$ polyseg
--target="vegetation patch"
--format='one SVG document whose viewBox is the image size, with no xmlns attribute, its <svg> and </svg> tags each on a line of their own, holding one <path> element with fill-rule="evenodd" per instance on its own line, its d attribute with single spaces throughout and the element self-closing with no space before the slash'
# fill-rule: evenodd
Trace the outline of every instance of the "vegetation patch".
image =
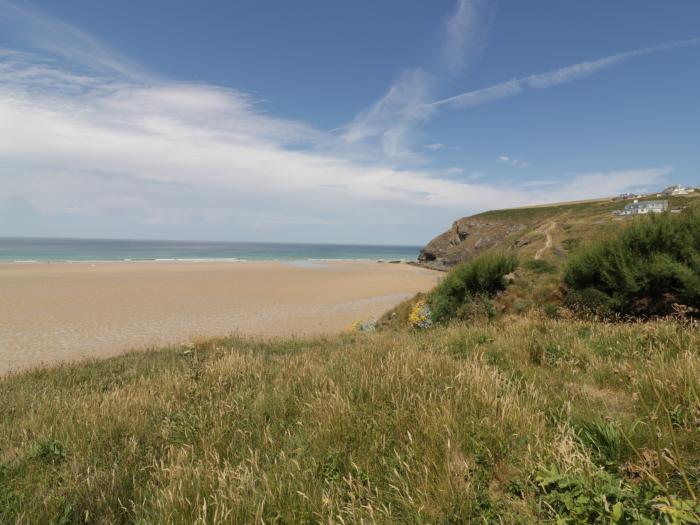
<svg viewBox="0 0 700 525">
<path fill-rule="evenodd" d="M 442 323 L 422 331 L 408 329 L 307 339 L 264 340 L 241 338 L 208 340 L 96 362 L 49 368 L 0 377 L 0 523 L 548 523 L 693 523 L 699 492 L 700 331 L 671 321 L 619 324 L 549 319 L 534 311 L 529 315 Z"/>
<path fill-rule="evenodd" d="M 573 289 L 567 302 L 572 308 L 606 314 L 612 313 L 624 316 L 645 317 L 657 315 L 667 315 L 679 312 L 696 317 L 700 311 L 700 213 L 692 208 L 681 214 L 645 217 L 637 220 L 612 237 L 594 242 L 584 247 L 571 257 L 565 269 L 564 280 Z"/>
<path fill-rule="evenodd" d="M 523 263 L 523 267 L 535 273 L 540 274 L 557 274 L 557 267 L 553 264 L 543 259 L 533 259 L 527 261 Z"/>
<path fill-rule="evenodd" d="M 518 264 L 516 256 L 505 254 L 485 254 L 470 261 L 459 265 L 452 269 L 430 294 L 427 301 L 430 307 L 433 320 L 443 322 L 453 319 L 466 319 L 481 315 L 492 317 L 494 313 L 493 306 L 490 300 L 496 293 L 505 289 L 507 285 L 504 277 L 515 270 Z"/>
<path fill-rule="evenodd" d="M 563 473 L 555 466 L 539 471 L 536 478 L 541 500 L 547 513 L 560 524 L 602 523 L 619 524 L 700 524 L 700 504 L 695 500 L 664 496 L 652 483 L 631 483 L 605 471 L 596 470 L 591 473 Z"/>
</svg>

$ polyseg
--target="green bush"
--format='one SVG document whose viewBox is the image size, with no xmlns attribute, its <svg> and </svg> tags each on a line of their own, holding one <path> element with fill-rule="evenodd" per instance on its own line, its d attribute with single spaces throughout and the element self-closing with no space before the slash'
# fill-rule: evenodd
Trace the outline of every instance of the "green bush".
<svg viewBox="0 0 700 525">
<path fill-rule="evenodd" d="M 556 304 L 552 303 L 546 303 L 543 308 L 546 316 L 552 319 L 560 319 L 560 313 L 559 308 Z"/>
<path fill-rule="evenodd" d="M 526 261 L 523 265 L 525 268 L 538 274 L 553 274 L 557 272 L 557 267 L 553 264 L 549 262 L 542 259 L 531 259 L 533 260 Z"/>
<path fill-rule="evenodd" d="M 564 279 L 574 294 L 566 302 L 571 306 L 579 306 L 583 309 L 608 310 L 620 315 L 640 317 L 655 315 L 666 315 L 674 312 L 674 305 L 681 304 L 696 315 L 700 306 L 700 213 L 693 209 L 689 209 L 678 215 L 649 216 L 639 219 L 616 235 L 583 247 L 570 259 L 564 273 Z"/>
<path fill-rule="evenodd" d="M 495 314 L 489 298 L 506 287 L 505 276 L 517 268 L 517 260 L 513 255 L 499 254 L 485 254 L 477 258 L 453 268 L 444 279 L 431 293 L 428 301 L 435 321 L 444 321 L 454 318 L 468 318 L 479 313 L 491 317 Z"/>
<path fill-rule="evenodd" d="M 614 316 L 613 302 L 610 296 L 596 288 L 590 287 L 582 290 L 577 290 L 573 289 L 568 292 L 565 299 L 565 305 L 571 309 L 580 313 L 597 316 L 604 318 L 609 318 Z"/>
</svg>

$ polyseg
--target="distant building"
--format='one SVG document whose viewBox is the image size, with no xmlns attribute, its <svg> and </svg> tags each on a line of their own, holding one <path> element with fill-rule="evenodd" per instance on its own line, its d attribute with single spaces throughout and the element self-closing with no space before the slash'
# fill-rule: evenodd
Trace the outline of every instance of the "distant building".
<svg viewBox="0 0 700 525">
<path fill-rule="evenodd" d="M 692 188 L 687 188 L 681 185 L 682 184 L 677 184 L 677 185 L 669 187 L 662 191 L 662 195 L 672 196 L 687 195 L 695 190 Z"/>
<path fill-rule="evenodd" d="M 629 200 L 634 199 L 639 197 L 641 196 L 631 193 L 623 193 L 612 199 L 615 200 Z"/>
<path fill-rule="evenodd" d="M 620 216 L 639 215 L 643 215 L 651 213 L 662 213 L 668 211 L 668 201 L 664 200 L 639 201 L 635 200 L 634 202 L 626 205 L 622 210 L 617 210 L 614 214 Z"/>
</svg>

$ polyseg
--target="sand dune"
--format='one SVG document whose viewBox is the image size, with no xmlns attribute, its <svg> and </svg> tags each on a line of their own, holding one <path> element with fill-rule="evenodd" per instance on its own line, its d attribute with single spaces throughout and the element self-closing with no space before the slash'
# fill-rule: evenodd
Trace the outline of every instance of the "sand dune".
<svg viewBox="0 0 700 525">
<path fill-rule="evenodd" d="M 129 349 L 185 341 L 193 337 L 236 333 L 265 335 L 314 334 L 338 332 L 357 319 L 376 317 L 408 296 L 431 287 L 439 276 L 434 272 L 406 265 L 365 262 L 339 262 L 312 264 L 288 264 L 272 262 L 248 263 L 68 263 L 0 264 L 0 373 L 53 362 L 114 355 Z"/>
</svg>

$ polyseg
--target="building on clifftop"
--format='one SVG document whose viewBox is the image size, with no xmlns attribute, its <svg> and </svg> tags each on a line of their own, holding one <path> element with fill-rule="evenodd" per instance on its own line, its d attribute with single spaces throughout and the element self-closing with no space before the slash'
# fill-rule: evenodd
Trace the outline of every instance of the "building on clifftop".
<svg viewBox="0 0 700 525">
<path fill-rule="evenodd" d="M 651 213 L 662 213 L 668 210 L 668 200 L 637 201 L 636 199 L 633 203 L 628 204 L 621 210 L 616 210 L 613 214 L 620 216 L 639 215 L 643 215 Z"/>
<path fill-rule="evenodd" d="M 672 196 L 687 195 L 695 190 L 692 188 L 686 188 L 680 184 L 676 184 L 678 185 L 671 186 L 663 190 L 661 194 L 663 195 Z"/>
</svg>

